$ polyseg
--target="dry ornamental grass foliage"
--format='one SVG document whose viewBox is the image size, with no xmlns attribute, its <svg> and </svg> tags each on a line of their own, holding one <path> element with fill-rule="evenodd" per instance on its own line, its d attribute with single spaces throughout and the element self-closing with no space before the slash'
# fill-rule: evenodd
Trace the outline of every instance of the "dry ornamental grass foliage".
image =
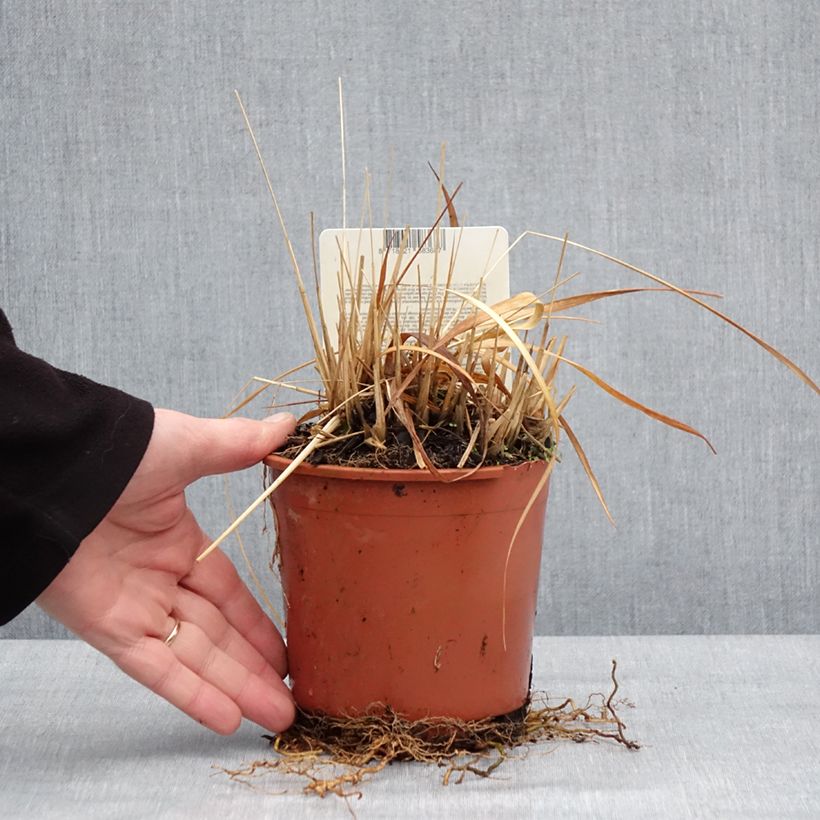
<svg viewBox="0 0 820 820">
<path fill-rule="evenodd" d="M 485 465 L 544 460 L 554 467 L 562 434 L 566 434 L 607 516 L 612 520 L 596 475 L 564 412 L 576 388 L 557 395 L 556 380 L 560 365 L 580 374 L 615 399 L 650 418 L 703 440 L 715 452 L 708 438 L 688 424 L 645 405 L 612 386 L 591 369 L 567 356 L 568 336 L 555 331 L 554 323 L 577 318 L 571 311 L 597 301 L 645 292 L 676 294 L 706 310 L 754 341 L 819 394 L 820 388 L 800 367 L 765 341 L 704 300 L 720 294 L 682 288 L 632 264 L 563 237 L 528 230 L 511 243 L 507 255 L 528 236 L 562 244 L 554 281 L 543 294 L 522 292 L 491 306 L 451 287 L 455 254 L 419 314 L 418 331 L 401 330 L 401 285 L 414 277 L 414 263 L 446 216 L 451 228 L 460 228 L 454 202 L 461 186 L 449 193 L 443 182 L 444 152 L 437 177 L 440 208 L 423 241 L 412 252 L 406 247 L 410 228 L 403 230 L 396 254 L 385 251 L 378 270 L 368 270 L 339 245 L 339 324 L 329 328 L 321 307 L 313 225 L 313 268 L 317 309 L 313 307 L 266 166 L 242 101 L 236 97 L 256 152 L 289 255 L 313 347 L 314 358 L 272 379 L 256 376 L 245 385 L 228 416 L 240 411 L 273 386 L 308 395 L 312 408 L 302 416 L 300 428 L 286 450 L 293 463 L 200 557 L 200 561 L 230 534 L 304 461 L 387 467 L 417 467 L 444 481 L 442 468 L 467 467 L 474 471 Z M 652 285 L 560 295 L 576 275 L 563 277 L 564 259 L 569 248 L 593 254 L 650 281 Z M 306 367 L 315 368 L 319 389 L 308 388 L 291 378 Z M 366 183 L 361 224 L 369 210 L 369 187 Z M 451 302 L 457 302 L 455 317 L 445 321 Z M 481 274 L 482 283 L 492 272 L 492 267 Z"/>
</svg>

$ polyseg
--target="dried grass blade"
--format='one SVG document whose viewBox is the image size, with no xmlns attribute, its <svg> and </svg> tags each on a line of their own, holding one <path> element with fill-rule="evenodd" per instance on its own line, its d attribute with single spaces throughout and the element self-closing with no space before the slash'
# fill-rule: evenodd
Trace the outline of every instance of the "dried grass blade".
<svg viewBox="0 0 820 820">
<path fill-rule="evenodd" d="M 266 386 L 278 386 L 301 393 L 317 397 L 321 395 L 319 391 L 312 389 L 299 386 L 291 383 L 273 379 L 269 379 L 255 375 L 251 380 L 262 383 Z"/>
<path fill-rule="evenodd" d="M 557 459 L 555 453 L 548 463 L 544 472 L 518 520 L 509 544 L 505 560 L 502 584 L 502 642 L 504 651 L 507 651 L 506 632 L 506 603 L 508 574 L 509 564 L 515 542 L 520 531 L 536 500 L 544 488 L 550 476 Z"/>
<path fill-rule="evenodd" d="M 249 396 L 233 407 L 222 416 L 222 418 L 228 418 L 246 406 L 271 386 L 280 386 L 296 390 L 299 392 L 308 392 L 314 395 L 320 395 L 314 391 L 309 391 L 305 388 L 299 388 L 294 386 L 290 383 L 281 381 L 287 376 L 315 363 L 315 359 L 291 368 L 278 376 L 274 379 L 267 379 L 262 377 L 256 376 L 251 377 L 234 397 L 232 403 L 236 402 L 249 386 L 254 382 L 259 382 L 264 383 L 264 387 L 258 388 Z"/>
<path fill-rule="evenodd" d="M 459 469 L 463 468 L 476 444 L 478 437 L 482 430 L 482 425 L 476 424 L 473 428 L 470 438 L 464 452 L 461 457 L 457 465 Z"/>
<path fill-rule="evenodd" d="M 420 469 L 426 468 L 437 480 L 445 480 L 440 472 L 429 456 L 419 436 L 412 418 L 412 413 L 408 409 L 400 396 L 394 396 L 390 403 L 395 407 L 396 412 L 405 428 L 410 434 L 417 463 Z"/>
<path fill-rule="evenodd" d="M 543 317 L 545 306 L 536 295 L 530 292 L 521 292 L 499 302 L 492 306 L 495 311 L 517 329 L 527 330 L 537 326 Z M 451 328 L 440 342 L 447 342 L 473 330 L 480 334 L 484 325 L 496 324 L 489 317 L 481 318 L 480 313 L 476 312 Z"/>
<path fill-rule="evenodd" d="M 508 323 L 491 307 L 477 299 L 467 294 L 449 290 L 448 292 L 470 303 L 480 311 L 484 312 L 497 323 L 512 342 L 529 368 L 532 376 L 541 390 L 549 411 L 549 417 L 553 425 L 557 424 L 557 413 L 552 394 L 550 389 L 526 345 Z"/>
<path fill-rule="evenodd" d="M 428 165 L 435 176 L 438 183 L 444 196 L 450 224 L 451 229 L 459 227 L 459 223 L 456 211 L 452 200 L 438 173 L 428 160 Z"/>
<path fill-rule="evenodd" d="M 636 287 L 600 291 L 585 293 L 554 300 L 552 304 L 555 309 L 566 310 L 579 306 L 610 297 L 630 294 L 651 292 L 656 293 L 674 293 L 674 289 L 666 287 L 655 288 L 651 287 L 640 288 Z M 715 292 L 707 291 L 686 289 L 684 292 L 689 295 L 702 296 L 719 299 L 723 298 L 721 294 Z"/>
<path fill-rule="evenodd" d="M 559 418 L 559 422 L 562 428 L 566 433 L 587 476 L 610 523 L 614 526 L 615 522 L 606 503 L 599 483 L 593 471 L 590 463 L 583 449 L 579 440 L 562 414 Z"/>
<path fill-rule="evenodd" d="M 609 254 L 579 243 L 568 241 L 570 245 L 612 262 L 634 272 L 668 288 L 683 296 L 719 318 L 751 339 L 793 372 L 798 378 L 820 395 L 820 387 L 794 362 L 764 340 L 728 316 L 679 287 L 657 276 Z M 529 235 L 549 239 L 555 241 L 564 241 L 562 238 L 544 233 L 527 231 L 519 239 Z"/>
<path fill-rule="evenodd" d="M 423 240 L 394 282 L 391 283 L 391 297 L 404 276 L 411 267 L 415 260 L 425 247 L 433 233 L 438 226 L 447 211 L 446 207 L 441 210 L 433 224 L 428 231 Z M 460 183 L 453 192 L 452 199 L 456 197 L 464 183 Z"/>
<path fill-rule="evenodd" d="M 271 601 L 245 548 L 240 532 L 236 530 L 234 534 L 236 538 L 241 555 L 258 594 L 267 607 L 271 617 L 279 630 L 283 631 L 285 627 L 283 620 L 277 609 Z M 230 476 L 226 474 L 223 478 L 224 494 L 229 517 L 235 518 L 236 514 L 230 487 Z"/>
<path fill-rule="evenodd" d="M 459 365 L 454 356 L 447 350 L 440 351 L 426 346 L 407 344 L 405 343 L 400 345 L 399 349 L 404 351 L 415 352 L 438 359 L 442 362 L 459 377 L 460 381 L 472 396 L 476 397 L 475 381 L 472 374 Z M 385 353 L 392 353 L 395 349 L 393 347 L 386 349 Z M 403 387 L 406 391 L 408 385 L 405 380 Z"/>
<path fill-rule="evenodd" d="M 345 128 L 344 100 L 342 79 L 340 75 L 338 78 L 338 89 L 340 132 L 341 164 L 342 186 L 342 227 L 346 229 L 346 161 Z"/>
<path fill-rule="evenodd" d="M 333 348 L 322 302 L 320 285 L 319 270 L 317 262 L 315 227 L 315 214 L 311 210 L 309 219 L 310 229 L 310 235 L 315 295 L 318 309 L 319 323 L 321 328 L 325 354 L 327 358 L 326 364 L 327 368 L 327 378 L 331 378 L 331 374 L 333 359 Z"/>
<path fill-rule="evenodd" d="M 326 379 L 327 369 L 324 357 L 324 352 L 308 298 L 294 250 L 273 187 L 268 171 L 245 107 L 237 89 L 234 93 L 240 108 L 245 125 L 253 144 L 283 235 L 296 278 L 299 291 L 316 356 L 317 366 L 323 379 Z"/>
<path fill-rule="evenodd" d="M 714 454 L 716 451 L 708 438 L 694 428 L 674 418 L 654 410 L 621 392 L 606 382 L 589 369 L 569 359 L 548 351 L 548 355 L 555 357 L 582 373 L 599 387 L 606 392 L 623 403 L 666 425 L 690 434 L 703 440 Z"/>
<path fill-rule="evenodd" d="M 196 558 L 196 562 L 201 562 L 212 552 L 246 520 L 254 510 L 270 496 L 298 467 L 319 445 L 323 439 L 323 435 L 329 435 L 337 428 L 340 422 L 339 417 L 335 416 L 324 425 L 319 434 L 314 437 L 271 485 L 241 513 L 222 534 L 216 539 Z"/>
</svg>

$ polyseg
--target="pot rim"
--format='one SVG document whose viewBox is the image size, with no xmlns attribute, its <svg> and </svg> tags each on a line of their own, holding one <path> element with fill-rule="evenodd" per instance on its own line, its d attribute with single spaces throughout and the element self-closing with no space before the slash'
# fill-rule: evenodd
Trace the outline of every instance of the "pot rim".
<svg viewBox="0 0 820 820">
<path fill-rule="evenodd" d="M 303 463 L 296 468 L 295 472 L 303 475 L 321 478 L 337 478 L 351 480 L 362 480 L 400 483 L 415 482 L 449 483 L 459 479 L 467 481 L 494 479 L 500 478 L 509 471 L 528 469 L 533 465 L 545 465 L 547 462 L 530 461 L 515 465 L 497 465 L 483 466 L 471 474 L 471 469 L 465 468 L 461 469 L 451 468 L 439 470 L 440 474 L 446 478 L 442 482 L 427 470 L 415 469 L 370 468 L 350 467 L 331 465 L 315 465 Z M 273 452 L 262 461 L 265 465 L 281 472 L 293 461 Z"/>
</svg>

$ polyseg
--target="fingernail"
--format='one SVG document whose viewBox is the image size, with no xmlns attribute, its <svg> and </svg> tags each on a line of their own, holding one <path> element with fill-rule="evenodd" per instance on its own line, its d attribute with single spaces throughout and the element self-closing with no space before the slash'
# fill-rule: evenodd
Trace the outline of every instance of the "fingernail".
<svg viewBox="0 0 820 820">
<path fill-rule="evenodd" d="M 281 412 L 269 416 L 263 419 L 264 422 L 274 423 L 295 422 L 295 417 L 290 413 L 285 412 Z"/>
</svg>

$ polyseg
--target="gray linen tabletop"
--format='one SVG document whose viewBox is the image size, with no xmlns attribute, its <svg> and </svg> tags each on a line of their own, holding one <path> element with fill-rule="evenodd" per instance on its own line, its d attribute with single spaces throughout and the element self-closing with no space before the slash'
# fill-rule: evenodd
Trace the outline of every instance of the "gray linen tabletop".
<svg viewBox="0 0 820 820">
<path fill-rule="evenodd" d="M 261 729 L 246 722 L 233 737 L 214 736 L 120 673 L 109 661 L 78 641 L 0 640 L 0 816 L 7 818 L 151 818 L 346 817 L 353 811 L 357 817 L 820 817 L 820 697 L 820 636 L 659 636 L 651 637 L 538 637 L 535 642 L 534 689 L 581 698 L 609 687 L 610 659 L 618 658 L 621 693 L 635 705 L 622 711 L 629 735 L 643 744 L 636 753 L 610 743 L 540 743 L 503 765 L 488 779 L 473 777 L 444 787 L 440 768 L 396 763 L 362 786 L 360 800 L 302 795 L 302 781 L 283 774 L 264 774 L 250 787 L 231 781 L 221 770 L 271 755 Z"/>
</svg>

